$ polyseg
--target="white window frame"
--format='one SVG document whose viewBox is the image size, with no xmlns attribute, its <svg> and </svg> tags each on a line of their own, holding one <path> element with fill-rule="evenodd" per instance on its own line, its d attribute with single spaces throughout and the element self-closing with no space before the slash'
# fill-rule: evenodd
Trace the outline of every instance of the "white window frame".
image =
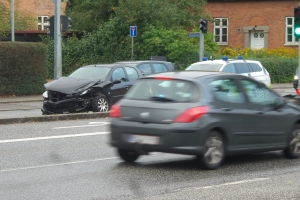
<svg viewBox="0 0 300 200">
<path fill-rule="evenodd" d="M 298 43 L 299 39 L 295 37 L 294 36 L 294 17 L 286 17 L 285 20 L 285 45 L 298 45 L 299 41 Z M 288 34 L 288 29 L 291 29 L 292 30 L 291 34 Z M 288 40 L 288 36 L 292 36 L 292 40 Z M 289 19 L 291 20 L 291 24 L 289 24 Z"/>
<path fill-rule="evenodd" d="M 228 32 L 229 34 L 228 29 L 228 18 L 214 18 L 214 41 L 217 42 L 218 45 L 228 45 Z M 216 41 L 216 37 L 220 37 L 220 41 Z M 216 24 L 217 19 L 218 20 L 220 20 L 220 24 Z M 223 24 L 223 20 L 226 20 L 227 24 Z M 222 40 L 225 36 L 226 40 L 227 41 L 222 41 Z M 224 32 L 224 28 L 227 32 L 226 34 L 222 33 Z M 219 35 L 217 35 L 217 30 L 219 30 Z"/>
<path fill-rule="evenodd" d="M 50 16 L 38 16 L 37 19 L 37 30 L 47 30 L 47 27 L 44 26 L 49 24 L 49 22 L 47 20 L 47 18 Z M 42 29 L 39 29 L 39 25 L 41 28 Z M 41 18 L 41 20 L 38 19 Z"/>
</svg>

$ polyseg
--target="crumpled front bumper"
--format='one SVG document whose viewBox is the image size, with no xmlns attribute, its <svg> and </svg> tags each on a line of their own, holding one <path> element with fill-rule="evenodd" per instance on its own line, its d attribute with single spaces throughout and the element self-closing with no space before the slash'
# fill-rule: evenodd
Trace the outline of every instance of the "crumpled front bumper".
<svg viewBox="0 0 300 200">
<path fill-rule="evenodd" d="M 91 102 L 87 99 L 81 98 L 72 98 L 63 100 L 60 101 L 54 102 L 50 100 L 44 99 L 43 104 L 43 106 L 41 110 L 43 114 L 62 114 L 68 112 L 77 112 L 81 111 L 85 109 L 89 106 L 89 102 Z"/>
</svg>

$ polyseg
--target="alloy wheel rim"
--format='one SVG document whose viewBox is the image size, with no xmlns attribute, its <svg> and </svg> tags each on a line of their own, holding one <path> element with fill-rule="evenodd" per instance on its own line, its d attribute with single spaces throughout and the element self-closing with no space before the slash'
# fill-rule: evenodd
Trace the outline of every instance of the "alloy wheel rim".
<svg viewBox="0 0 300 200">
<path fill-rule="evenodd" d="M 290 147 L 293 153 L 298 154 L 300 153 L 300 129 L 295 130 L 292 134 L 292 138 L 293 137 L 290 143 Z"/>
<path fill-rule="evenodd" d="M 98 107 L 100 112 L 107 112 L 108 110 L 108 103 L 104 98 L 100 98 L 98 101 Z"/>
<path fill-rule="evenodd" d="M 208 164 L 216 164 L 220 162 L 223 158 L 224 154 L 224 146 L 222 140 L 218 137 L 209 137 L 205 144 L 205 148 L 206 150 L 204 154 L 204 158 Z"/>
</svg>

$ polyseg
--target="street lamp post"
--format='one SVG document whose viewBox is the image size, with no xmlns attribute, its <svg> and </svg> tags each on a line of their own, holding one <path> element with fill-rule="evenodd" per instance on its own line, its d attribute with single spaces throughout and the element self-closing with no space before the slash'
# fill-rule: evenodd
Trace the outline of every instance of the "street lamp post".
<svg viewBox="0 0 300 200">
<path fill-rule="evenodd" d="M 14 0 L 11 0 L 11 41 L 14 42 L 15 40 L 14 25 Z"/>
</svg>

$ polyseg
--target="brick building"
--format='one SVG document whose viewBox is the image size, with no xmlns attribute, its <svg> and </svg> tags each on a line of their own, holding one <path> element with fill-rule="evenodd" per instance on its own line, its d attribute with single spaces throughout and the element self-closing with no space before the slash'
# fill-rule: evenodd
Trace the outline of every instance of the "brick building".
<svg viewBox="0 0 300 200">
<path fill-rule="evenodd" d="M 45 25 L 49 23 L 46 21 L 47 17 L 54 15 L 54 10 L 55 6 L 54 4 L 54 0 L 14 0 L 15 4 L 14 9 L 22 13 L 31 15 L 35 17 L 36 17 L 36 27 L 31 30 L 25 30 L 19 31 L 21 30 L 15 30 L 15 41 L 40 41 L 39 34 L 46 34 L 46 30 L 47 32 Z M 63 16 L 65 9 L 66 3 L 62 1 L 61 6 L 61 13 Z M 11 9 L 11 6 L 7 0 L 0 0 L 2 2 L 6 4 L 8 9 Z M 2 41 L 10 41 L 10 35 L 7 35 L 9 36 L 5 38 L 1 38 Z"/>
<path fill-rule="evenodd" d="M 221 46 L 225 47 L 228 46 L 244 48 L 250 47 L 251 48 L 269 48 L 286 47 L 297 48 L 299 44 L 297 39 L 293 36 L 293 29 L 294 7 L 299 6 L 299 0 L 208 0 L 205 9 L 212 18 L 214 22 L 210 22 L 208 25 L 208 30 L 214 33 L 216 42 Z"/>
</svg>

